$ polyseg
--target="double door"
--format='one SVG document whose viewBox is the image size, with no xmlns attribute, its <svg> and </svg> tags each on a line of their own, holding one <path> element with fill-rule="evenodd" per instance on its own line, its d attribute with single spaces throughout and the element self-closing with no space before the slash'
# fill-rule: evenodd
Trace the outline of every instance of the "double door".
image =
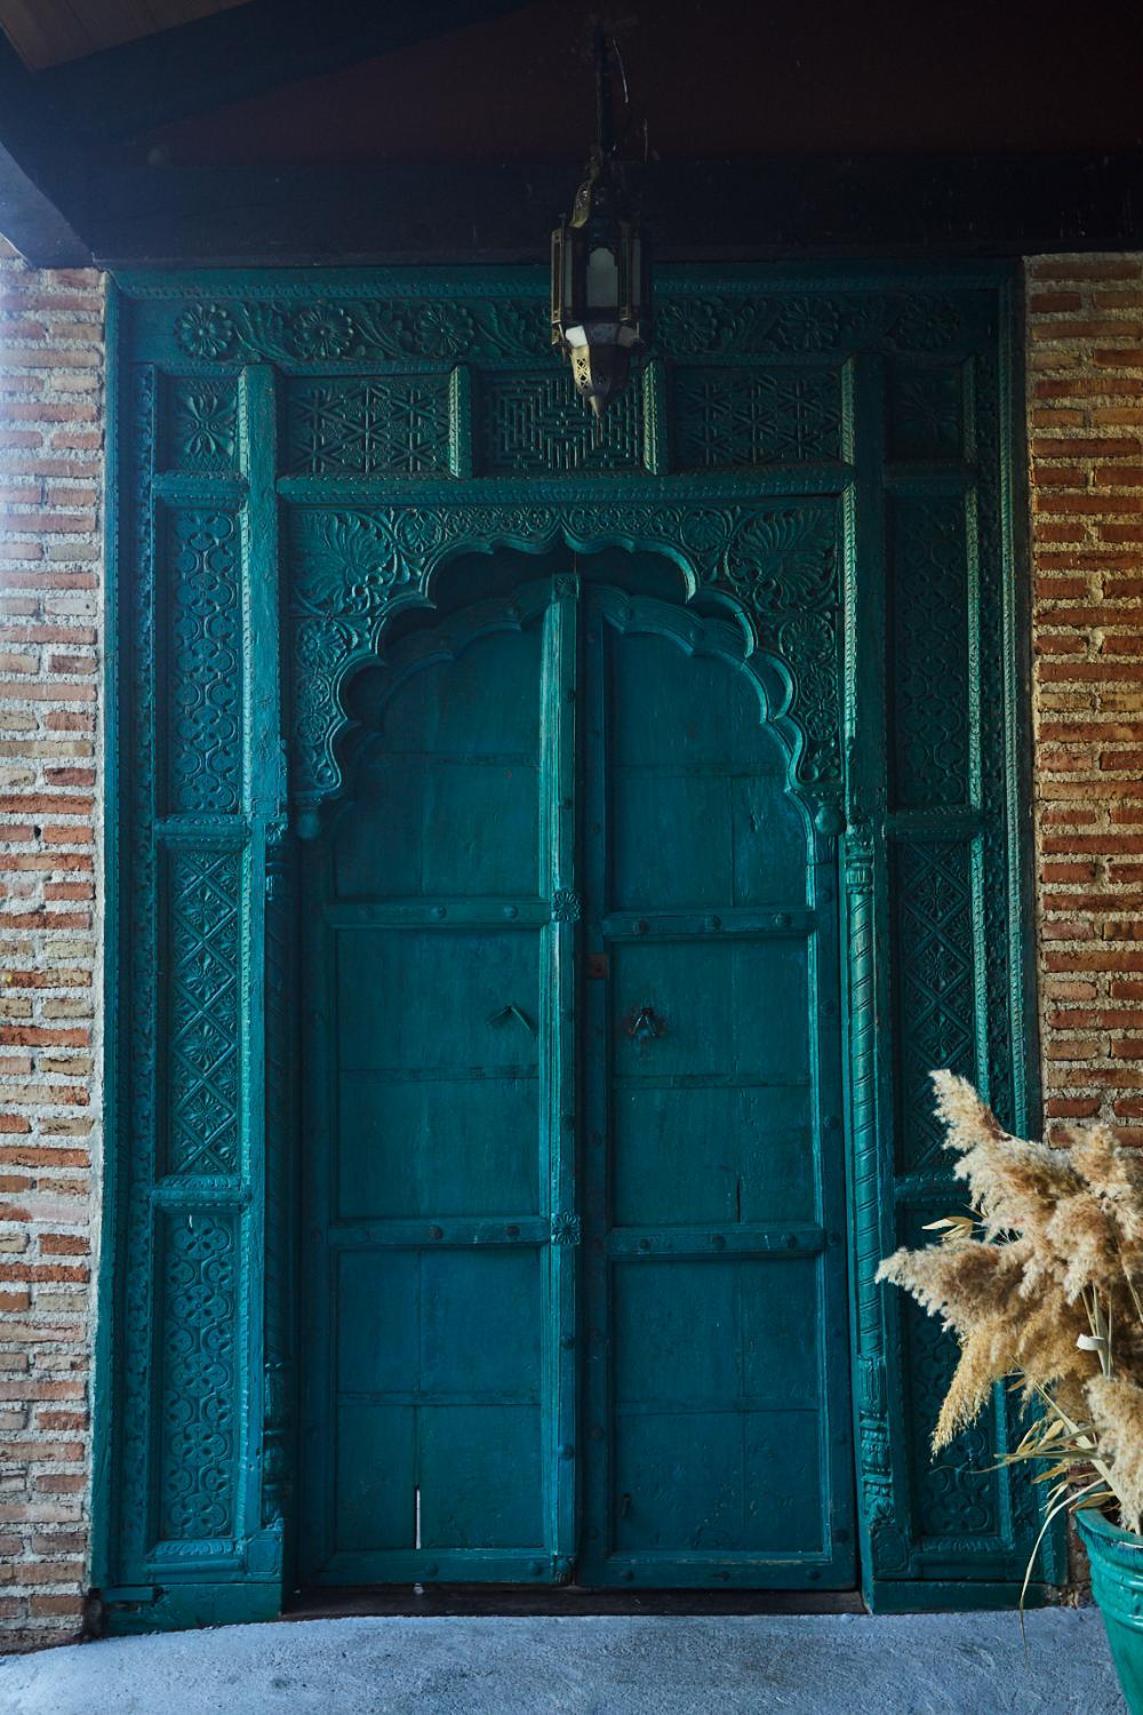
<svg viewBox="0 0 1143 1715">
<path fill-rule="evenodd" d="M 844 1588 L 855 1582 L 840 1073 L 836 861 L 817 859 L 806 811 L 786 790 L 787 758 L 737 624 L 569 574 L 534 580 L 394 642 L 363 687 L 346 792 L 313 856 L 306 919 L 303 1579 L 335 1584 L 493 1581 L 631 1587 Z"/>
</svg>

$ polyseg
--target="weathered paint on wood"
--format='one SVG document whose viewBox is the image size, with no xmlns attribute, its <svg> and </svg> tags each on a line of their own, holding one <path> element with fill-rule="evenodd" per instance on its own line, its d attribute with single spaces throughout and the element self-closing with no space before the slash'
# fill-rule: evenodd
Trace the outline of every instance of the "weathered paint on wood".
<svg viewBox="0 0 1143 1715">
<path fill-rule="evenodd" d="M 855 1567 L 847 1352 L 836 853 L 808 862 L 814 830 L 786 787 L 790 755 L 767 721 L 767 700 L 737 627 L 565 573 L 531 582 L 393 646 L 369 690 L 346 796 L 314 863 L 307 1043 L 312 1039 L 307 1260 L 306 1579 L 338 1584 L 433 1579 L 580 1580 L 595 1584 L 849 1586 Z M 573 1283 L 581 1243 L 587 1266 L 577 1315 Z"/>
</svg>

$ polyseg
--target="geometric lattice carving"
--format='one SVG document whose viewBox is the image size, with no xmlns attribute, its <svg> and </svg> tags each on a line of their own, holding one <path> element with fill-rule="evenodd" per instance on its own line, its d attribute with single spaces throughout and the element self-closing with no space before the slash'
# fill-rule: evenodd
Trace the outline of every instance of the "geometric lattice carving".
<svg viewBox="0 0 1143 1715">
<path fill-rule="evenodd" d="M 224 474 L 235 468 L 237 452 L 237 424 L 236 389 L 234 381 L 176 377 L 167 379 L 165 386 L 165 415 L 163 429 L 164 466 L 170 469 Z"/>
<path fill-rule="evenodd" d="M 977 1073 L 970 847 L 963 840 L 900 842 L 896 848 L 893 878 L 898 994 L 895 1022 L 900 1058 L 899 1167 L 906 1172 L 937 1158 L 945 1132 L 935 1116 L 929 1074 L 933 1068 L 949 1068 L 973 1080 Z"/>
<path fill-rule="evenodd" d="M 479 394 L 483 470 L 494 475 L 550 475 L 563 472 L 585 473 L 640 468 L 643 442 L 641 389 L 636 382 L 620 395 L 600 421 L 592 417 L 576 393 L 569 373 L 557 368 L 548 374 L 502 376 L 482 383 Z"/>
<path fill-rule="evenodd" d="M 957 1435 L 951 1445 L 934 1458 L 931 1449 L 931 1436 L 959 1354 L 957 1338 L 911 1300 L 904 1308 L 906 1361 L 910 1382 L 908 1428 L 911 1476 L 915 1500 L 914 1527 L 919 1538 L 954 1538 L 957 1542 L 975 1536 L 996 1536 L 999 1531 L 993 1412 L 986 1409 L 975 1425 Z M 930 1238 L 919 1227 L 913 1243 L 922 1244 Z"/>
<path fill-rule="evenodd" d="M 963 435 L 962 424 L 963 372 L 960 366 L 894 364 L 890 368 L 890 420 L 889 435 L 891 456 L 898 459 L 919 460 L 957 459 L 962 455 Z"/>
<path fill-rule="evenodd" d="M 180 1211 L 166 1216 L 160 1282 L 160 1389 L 159 1530 L 163 1540 L 191 1542 L 232 1536 L 235 1526 L 237 1359 L 236 1338 L 238 1273 L 233 1217 L 214 1213 Z"/>
<path fill-rule="evenodd" d="M 964 502 L 957 496 L 897 496 L 891 504 L 891 562 L 892 650 L 891 672 L 894 805 L 898 808 L 949 808 L 967 802 L 969 761 L 969 695 L 968 589 Z"/>
<path fill-rule="evenodd" d="M 289 471 L 314 475 L 383 474 L 410 476 L 448 472 L 449 464 L 448 377 L 444 374 L 376 379 L 297 381 L 290 388 L 287 416 L 287 458 Z"/>
<path fill-rule="evenodd" d="M 238 527 L 233 514 L 211 510 L 185 510 L 170 515 L 168 539 L 168 567 L 170 615 L 169 673 L 170 745 L 170 808 L 177 812 L 223 813 L 239 808 L 241 785 L 242 627 Z"/>
<path fill-rule="evenodd" d="M 240 949 L 241 855 L 236 852 L 198 852 L 175 849 L 168 855 L 170 972 L 168 1172 L 179 1173 L 235 1173 L 239 1163 L 240 1111 L 239 1043 L 241 1039 L 240 994 Z"/>
<path fill-rule="evenodd" d="M 693 368 L 679 367 L 675 372 L 673 388 L 673 441 L 677 469 L 712 469 L 840 457 L 840 399 L 837 373 L 831 370 L 801 371 Z"/>
</svg>

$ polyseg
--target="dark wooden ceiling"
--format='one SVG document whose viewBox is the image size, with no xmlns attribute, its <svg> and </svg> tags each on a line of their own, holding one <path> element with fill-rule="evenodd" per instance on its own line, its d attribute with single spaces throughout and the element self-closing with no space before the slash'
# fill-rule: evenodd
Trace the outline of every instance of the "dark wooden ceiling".
<svg viewBox="0 0 1143 1715">
<path fill-rule="evenodd" d="M 10 50 L 0 55 L 0 228 L 33 258 L 191 263 L 540 257 L 549 223 L 566 203 L 588 140 L 591 108 L 587 0 L 431 0 L 385 5 L 359 0 L 247 0 L 170 27 L 181 0 L 125 0 L 168 27 L 35 73 Z M 646 158 L 635 174 L 661 252 L 707 256 L 985 251 L 1143 243 L 1143 10 L 1136 0 L 1041 0 L 1035 9 L 993 1 L 817 0 L 779 7 L 736 0 L 634 0 L 619 32 L 632 92 L 633 152 Z M 185 0 L 184 10 L 205 11 L 211 0 Z"/>
<path fill-rule="evenodd" d="M 173 28 L 245 3 L 250 0 L 0 0 L 0 26 L 27 67 L 41 70 Z"/>
<path fill-rule="evenodd" d="M 649 147 L 662 158 L 825 152 L 1116 149 L 1143 144 L 1143 5 L 1096 4 L 1080 17 L 1076 0 L 1040 0 L 1036 8 L 987 0 L 903 4 L 901 0 L 817 0 L 797 6 L 726 0 L 656 0 L 640 7 L 620 36 L 637 119 L 646 119 Z M 156 129 L 151 137 L 175 164 L 567 158 L 585 148 L 592 114 L 585 11 L 562 0 L 535 0 L 521 9 Z"/>
</svg>

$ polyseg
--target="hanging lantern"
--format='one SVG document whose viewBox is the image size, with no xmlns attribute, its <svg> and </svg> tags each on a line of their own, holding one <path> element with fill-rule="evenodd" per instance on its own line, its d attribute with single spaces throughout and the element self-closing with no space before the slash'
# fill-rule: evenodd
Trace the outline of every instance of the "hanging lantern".
<svg viewBox="0 0 1143 1715">
<path fill-rule="evenodd" d="M 552 237 L 551 308 L 553 344 L 570 359 L 575 385 L 597 419 L 626 384 L 633 366 L 645 353 L 650 337 L 650 273 L 641 232 L 628 204 L 613 133 L 608 63 L 613 47 L 597 29 L 594 41 L 596 92 L 596 140 L 589 157 L 586 178 L 577 191 L 572 217 L 555 228 Z"/>
</svg>

